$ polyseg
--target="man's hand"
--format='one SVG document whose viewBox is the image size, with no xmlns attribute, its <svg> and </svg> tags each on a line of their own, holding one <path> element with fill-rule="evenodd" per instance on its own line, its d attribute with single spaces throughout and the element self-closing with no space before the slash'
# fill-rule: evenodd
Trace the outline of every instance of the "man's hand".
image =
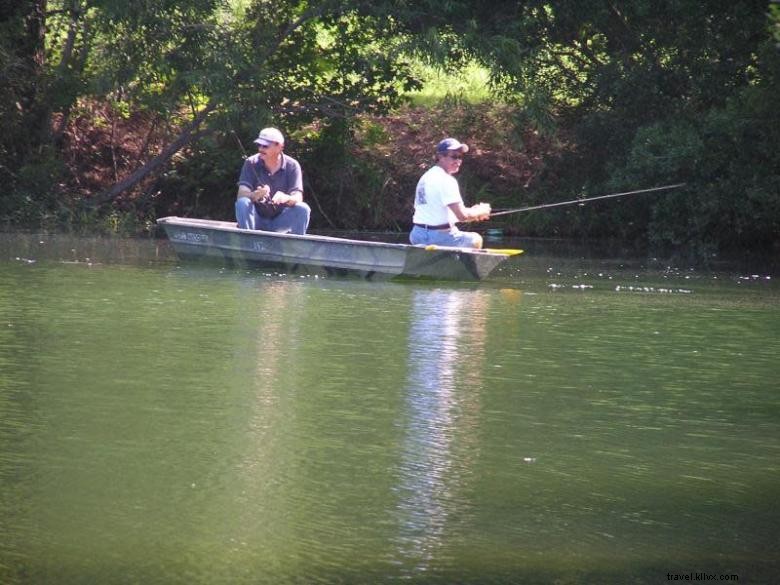
<svg viewBox="0 0 780 585">
<path fill-rule="evenodd" d="M 252 192 L 250 196 L 250 200 L 254 202 L 263 201 L 267 199 L 270 194 L 270 189 L 268 186 L 264 185 L 259 187 L 253 192 Z"/>
<path fill-rule="evenodd" d="M 484 203 L 480 203 L 471 207 L 470 211 L 471 211 L 474 216 L 475 221 L 484 221 L 490 219 L 490 214 L 492 210 L 490 204 Z"/>
<path fill-rule="evenodd" d="M 295 198 L 288 194 L 280 191 L 276 191 L 271 199 L 274 204 L 289 206 L 295 205 Z"/>
</svg>

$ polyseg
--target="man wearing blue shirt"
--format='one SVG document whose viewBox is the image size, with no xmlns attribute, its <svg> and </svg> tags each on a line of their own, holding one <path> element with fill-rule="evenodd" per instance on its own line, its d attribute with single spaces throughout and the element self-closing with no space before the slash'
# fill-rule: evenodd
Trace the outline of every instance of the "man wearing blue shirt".
<svg viewBox="0 0 780 585">
<path fill-rule="evenodd" d="M 311 211 L 309 206 L 303 202 L 303 184 L 301 167 L 298 161 L 283 153 L 284 137 L 277 128 L 264 128 L 254 142 L 258 145 L 258 154 L 248 157 L 244 162 L 238 182 L 237 200 L 235 206 L 238 228 L 269 231 L 303 235 L 307 230 Z"/>
</svg>

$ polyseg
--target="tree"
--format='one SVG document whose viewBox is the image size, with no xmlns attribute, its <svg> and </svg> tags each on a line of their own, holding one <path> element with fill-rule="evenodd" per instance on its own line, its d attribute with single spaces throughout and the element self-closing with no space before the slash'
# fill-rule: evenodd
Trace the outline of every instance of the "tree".
<svg viewBox="0 0 780 585">
<path fill-rule="evenodd" d="M 23 117 L 8 109 L 3 112 L 3 123 L 16 129 L 17 134 L 34 122 L 42 131 L 28 134 L 29 150 L 48 148 L 50 160 L 57 160 L 56 145 L 75 107 L 87 100 L 110 101 L 118 112 L 144 111 L 179 130 L 164 148 L 122 178 L 95 202 L 110 201 L 154 172 L 164 168 L 173 155 L 198 139 L 231 126 L 256 125 L 274 120 L 279 125 L 297 126 L 307 121 L 390 107 L 398 100 L 401 92 L 413 82 L 401 58 L 389 49 L 394 31 L 383 21 L 356 13 L 354 1 L 326 0 L 316 3 L 300 0 L 233 2 L 226 0 L 170 0 L 127 2 L 120 0 L 41 0 L 12 6 L 4 25 L 12 32 L 3 55 L 4 70 L 16 74 L 7 104 L 22 103 Z M 6 172 L 14 174 L 29 157 L 9 139 L 0 155 Z M 41 174 L 42 163 L 30 161 L 28 166 Z M 24 188 L 35 199 L 41 186 Z"/>
<path fill-rule="evenodd" d="M 777 3 L 770 6 L 776 20 L 767 20 L 767 0 L 716 0 L 704 3 L 693 0 L 637 0 L 623 4 L 612 0 L 495 1 L 489 11 L 477 3 L 454 0 L 446 3 L 420 2 L 398 13 L 410 32 L 417 32 L 418 46 L 428 54 L 456 63 L 460 51 L 473 55 L 490 68 L 495 88 L 520 107 L 527 120 L 546 132 L 566 130 L 574 147 L 548 174 L 550 189 L 540 184 L 536 190 L 540 199 L 558 197 L 560 189 L 589 194 L 669 182 L 688 181 L 686 195 L 702 213 L 675 214 L 674 198 L 636 198 L 594 213 L 568 209 L 557 213 L 561 234 L 616 235 L 626 239 L 649 240 L 648 229 L 654 225 L 658 241 L 685 243 L 693 239 L 726 242 L 729 224 L 739 234 L 736 243 L 777 241 L 780 200 L 777 185 L 778 120 L 776 103 L 780 69 L 772 29 L 777 36 Z M 714 182 L 730 186 L 710 197 Z M 734 195 L 748 188 L 750 204 Z M 658 228 L 662 216 L 665 229 Z"/>
<path fill-rule="evenodd" d="M 5 179 L 14 179 L 17 175 L 13 170 L 34 153 L 36 146 L 45 142 L 48 122 L 46 102 L 42 92 L 45 85 L 45 47 L 44 42 L 46 1 L 42 0 L 22 2 L 3 0 L 0 5 L 0 55 L 2 68 L 0 72 L 0 120 L 2 124 L 2 138 L 0 154 L 3 158 L 2 172 Z"/>
</svg>

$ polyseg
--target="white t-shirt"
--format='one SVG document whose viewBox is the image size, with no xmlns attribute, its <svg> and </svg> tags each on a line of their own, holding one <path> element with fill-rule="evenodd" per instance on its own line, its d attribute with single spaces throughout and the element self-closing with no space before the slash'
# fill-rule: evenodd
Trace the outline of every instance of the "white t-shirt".
<svg viewBox="0 0 780 585">
<path fill-rule="evenodd" d="M 454 177 L 446 172 L 442 167 L 435 165 L 423 174 L 418 183 L 416 189 L 413 220 L 414 223 L 431 225 L 452 224 L 457 223 L 457 217 L 447 206 L 453 203 L 463 202 L 457 181 Z"/>
</svg>

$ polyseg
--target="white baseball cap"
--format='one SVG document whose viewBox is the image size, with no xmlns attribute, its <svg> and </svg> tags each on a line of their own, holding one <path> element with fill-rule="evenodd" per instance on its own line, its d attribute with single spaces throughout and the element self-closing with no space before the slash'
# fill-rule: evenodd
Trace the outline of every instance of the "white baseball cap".
<svg viewBox="0 0 780 585">
<path fill-rule="evenodd" d="M 260 145 L 266 146 L 272 143 L 284 144 L 284 138 L 281 132 L 275 128 L 269 127 L 261 130 L 257 138 L 253 142 Z"/>
</svg>

